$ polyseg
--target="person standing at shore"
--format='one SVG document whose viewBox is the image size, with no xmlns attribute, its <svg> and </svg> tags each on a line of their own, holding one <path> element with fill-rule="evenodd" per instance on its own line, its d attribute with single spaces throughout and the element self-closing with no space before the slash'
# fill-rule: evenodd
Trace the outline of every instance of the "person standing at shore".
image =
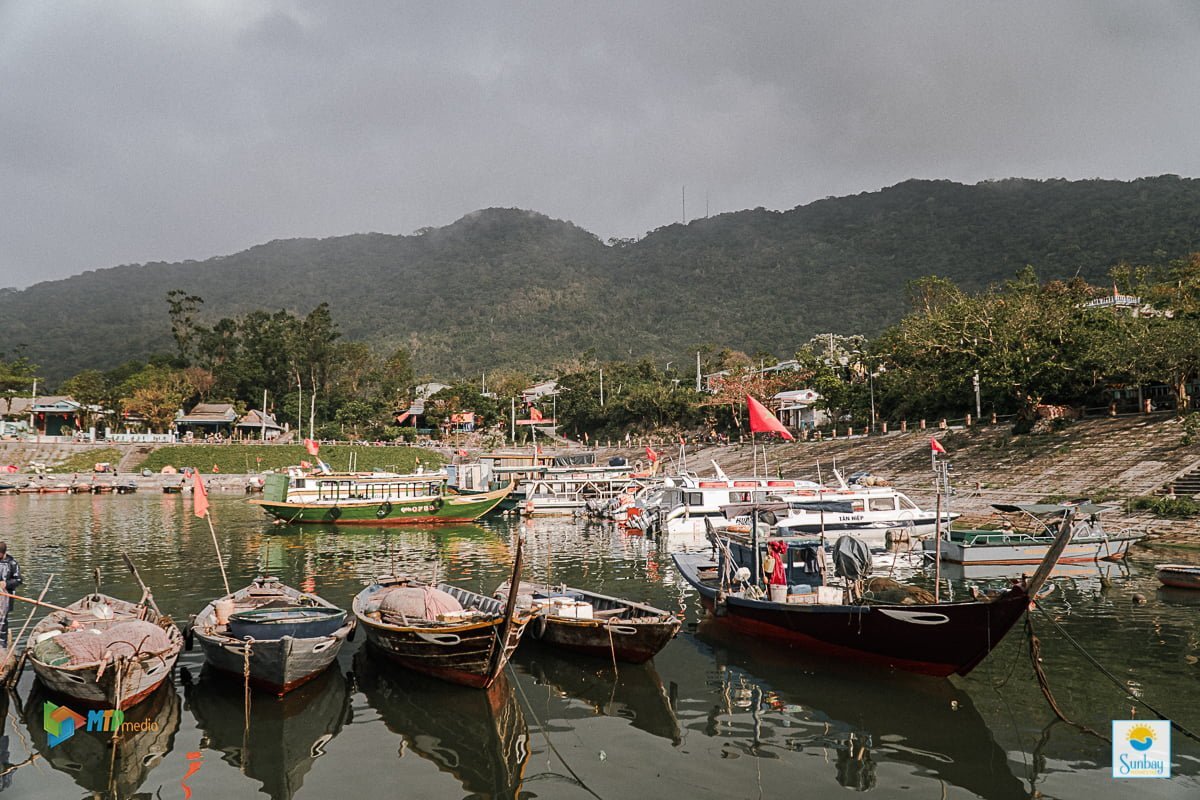
<svg viewBox="0 0 1200 800">
<path fill-rule="evenodd" d="M 0 540 L 0 580 L 3 584 L 4 591 L 11 594 L 23 583 L 19 566 L 15 559 L 7 553 L 7 543 Z M 12 599 L 6 596 L 0 598 L 0 647 L 8 647 L 8 618 L 12 603 Z"/>
</svg>

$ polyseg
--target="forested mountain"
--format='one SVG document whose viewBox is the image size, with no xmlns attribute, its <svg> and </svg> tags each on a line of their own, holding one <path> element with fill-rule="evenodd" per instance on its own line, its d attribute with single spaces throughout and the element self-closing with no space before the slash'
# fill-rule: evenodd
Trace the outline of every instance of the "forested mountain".
<svg viewBox="0 0 1200 800">
<path fill-rule="evenodd" d="M 747 210 L 660 228 L 637 241 L 604 242 L 576 226 L 528 211 L 498 208 L 475 212 L 448 226 L 407 236 L 376 234 L 270 242 L 233 255 L 196 262 L 126 265 L 0 293 L 0 351 L 23 351 L 50 380 L 173 349 L 165 297 L 172 288 L 203 297 L 201 319 L 209 322 L 257 309 L 305 312 L 326 301 L 345 338 L 368 341 L 382 349 L 408 347 L 419 371 L 448 378 L 498 366 L 539 367 L 592 350 L 600 358 L 650 357 L 681 360 L 699 344 L 788 355 L 817 331 L 875 334 L 904 315 L 908 280 L 931 274 L 946 276 L 968 290 L 1006 279 L 1028 263 L 1044 278 L 1077 275 L 1100 284 L 1115 263 L 1158 264 L 1200 250 L 1200 180 L 1167 176 L 1131 181 L 1004 180 L 967 186 L 946 181 L 909 181 L 877 192 L 822 200 L 787 211 Z"/>
</svg>

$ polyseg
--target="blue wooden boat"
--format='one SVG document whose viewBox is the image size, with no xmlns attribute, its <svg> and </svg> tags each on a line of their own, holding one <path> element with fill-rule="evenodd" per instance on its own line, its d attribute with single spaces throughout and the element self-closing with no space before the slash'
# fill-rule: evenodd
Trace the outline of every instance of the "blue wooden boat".
<svg viewBox="0 0 1200 800">
<path fill-rule="evenodd" d="M 331 665 L 355 626 L 355 621 L 347 618 L 347 613 L 315 594 L 301 592 L 270 577 L 258 577 L 251 585 L 208 604 L 194 617 L 186 637 L 189 651 L 193 641 L 200 641 L 207 662 L 217 669 L 241 678 L 248 668 L 250 683 L 281 696 L 317 676 Z"/>
</svg>

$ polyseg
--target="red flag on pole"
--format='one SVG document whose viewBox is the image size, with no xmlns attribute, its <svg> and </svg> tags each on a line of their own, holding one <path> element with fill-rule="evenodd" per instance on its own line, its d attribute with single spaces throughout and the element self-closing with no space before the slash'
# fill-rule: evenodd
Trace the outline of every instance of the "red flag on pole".
<svg viewBox="0 0 1200 800">
<path fill-rule="evenodd" d="M 539 422 L 543 420 L 543 416 L 541 412 L 535 407 L 531 406 L 529 412 L 531 422 Z"/>
<path fill-rule="evenodd" d="M 308 453 L 313 456 L 317 456 L 319 452 L 319 443 L 311 439 L 306 438 L 304 441 L 305 448 Z"/>
<path fill-rule="evenodd" d="M 645 448 L 648 460 L 653 464 L 658 460 L 659 454 L 649 446 L 646 446 Z"/>
<path fill-rule="evenodd" d="M 930 442 L 931 449 L 933 453 L 940 453 L 945 454 L 947 452 L 943 445 L 935 438 L 931 436 Z"/>
<path fill-rule="evenodd" d="M 769 409 L 748 394 L 746 396 L 748 407 L 751 432 L 772 432 L 779 433 L 784 439 L 794 441 L 794 437 Z"/>
<path fill-rule="evenodd" d="M 199 518 L 204 518 L 208 513 L 209 504 L 207 492 L 198 469 L 193 471 L 194 490 L 193 493 L 193 508 L 195 516 Z"/>
</svg>

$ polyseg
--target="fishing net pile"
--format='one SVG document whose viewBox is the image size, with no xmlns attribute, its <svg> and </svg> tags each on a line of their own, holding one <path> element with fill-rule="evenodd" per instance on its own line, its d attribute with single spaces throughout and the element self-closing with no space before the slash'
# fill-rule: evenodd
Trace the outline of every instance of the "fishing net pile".
<svg viewBox="0 0 1200 800">
<path fill-rule="evenodd" d="M 372 598 L 367 612 L 375 610 L 386 616 L 403 620 L 415 620 L 436 621 L 440 615 L 464 611 L 463 606 L 454 596 L 444 591 L 431 587 L 410 587 L 396 586 L 382 589 Z"/>
<path fill-rule="evenodd" d="M 35 647 L 34 654 L 39 661 L 56 666 L 85 664 L 98 662 L 108 654 L 110 659 L 118 656 L 131 657 L 141 654 L 159 653 L 172 647 L 171 640 L 164 629 L 152 623 L 139 620 L 132 620 L 112 625 L 104 629 L 89 629 L 67 632 L 38 643 Z"/>
</svg>

